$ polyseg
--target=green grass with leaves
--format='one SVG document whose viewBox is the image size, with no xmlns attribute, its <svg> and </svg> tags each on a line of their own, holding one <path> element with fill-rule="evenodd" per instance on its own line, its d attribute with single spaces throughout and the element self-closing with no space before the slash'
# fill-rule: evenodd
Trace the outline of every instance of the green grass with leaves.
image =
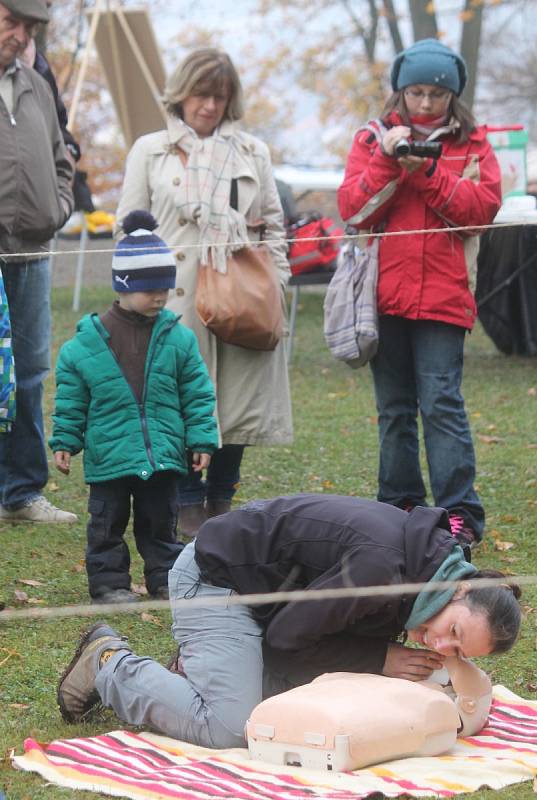
<svg viewBox="0 0 537 800">
<path fill-rule="evenodd" d="M 291 370 L 296 438 L 292 448 L 251 448 L 246 452 L 238 503 L 252 498 L 307 491 L 375 496 L 377 461 L 376 413 L 369 370 L 353 371 L 331 359 L 322 339 L 322 295 L 303 292 L 298 316 L 295 354 Z M 495 566 L 514 574 L 537 574 L 537 376 L 535 359 L 501 356 L 479 328 L 467 340 L 464 392 L 478 456 L 478 486 L 487 510 L 487 536 L 474 558 L 476 564 Z M 88 622 L 79 618 L 0 624 L 0 751 L 3 755 L 0 786 L 9 800 L 42 800 L 71 797 L 90 800 L 96 795 L 48 786 L 37 776 L 14 771 L 9 764 L 10 750 L 20 753 L 26 736 L 47 742 L 55 738 L 94 734 L 123 726 L 109 711 L 83 726 L 64 725 L 56 706 L 55 693 L 58 676 L 71 657 L 80 631 Z M 88 602 L 86 578 L 83 566 L 87 496 L 79 458 L 75 459 L 71 476 L 67 478 L 52 470 L 47 495 L 56 505 L 79 513 L 79 522 L 72 526 L 1 525 L 0 600 L 10 607 L 55 606 Z M 493 679 L 525 697 L 537 699 L 536 641 L 537 631 L 537 586 L 524 591 L 525 617 L 521 639 L 512 654 L 481 660 Z M 135 651 L 165 661 L 173 650 L 169 612 L 155 612 L 143 620 L 139 614 L 109 618 L 130 639 Z M 53 293 L 54 351 L 71 335 L 82 312 L 105 310 L 112 297 L 109 289 L 88 287 L 83 293 L 81 313 L 72 313 L 70 290 L 57 288 Z M 530 782 L 498 792 L 503 800 L 528 800 L 534 796 Z M 142 584 L 142 569 L 129 532 L 128 539 L 133 557 L 133 581 Z M 50 420 L 54 389 L 51 377 L 46 387 L 46 419 Z M 484 790 L 474 796 L 488 800 L 493 792 Z"/>
</svg>

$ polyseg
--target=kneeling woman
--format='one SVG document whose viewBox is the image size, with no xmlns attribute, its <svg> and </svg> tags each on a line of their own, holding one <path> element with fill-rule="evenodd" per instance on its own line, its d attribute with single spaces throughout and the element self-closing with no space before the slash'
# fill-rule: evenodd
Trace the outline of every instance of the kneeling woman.
<svg viewBox="0 0 537 800">
<path fill-rule="evenodd" d="M 463 551 L 449 531 L 448 515 L 443 509 L 418 507 L 409 513 L 389 505 L 359 498 L 305 494 L 249 503 L 240 509 L 205 522 L 196 539 L 183 550 L 169 576 L 174 637 L 180 648 L 183 673 L 174 674 L 152 659 L 135 655 L 122 637 L 102 622 L 84 634 L 75 655 L 59 683 L 58 700 L 62 715 L 68 722 L 79 722 L 99 700 L 127 722 L 153 728 L 171 737 L 214 748 L 244 746 L 244 725 L 250 713 L 263 697 L 307 682 L 327 671 L 369 672 L 413 680 L 426 679 L 451 654 L 469 658 L 507 651 L 515 642 L 520 624 L 519 589 L 508 586 L 480 587 L 473 579 L 491 576 L 491 572 L 479 572 L 464 559 Z M 458 588 L 408 594 L 337 598 L 258 606 L 226 603 L 234 595 L 291 590 L 334 589 L 459 580 Z M 395 640 L 402 635 L 421 648 L 410 648 Z M 173 601 L 195 599 L 196 603 L 175 605 Z M 219 597 L 222 604 L 210 604 Z"/>
</svg>

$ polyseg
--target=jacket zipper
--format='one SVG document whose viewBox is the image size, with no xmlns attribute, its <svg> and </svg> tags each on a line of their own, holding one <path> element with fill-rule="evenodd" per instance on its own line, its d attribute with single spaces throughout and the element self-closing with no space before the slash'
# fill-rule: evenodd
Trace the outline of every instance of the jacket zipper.
<svg viewBox="0 0 537 800">
<path fill-rule="evenodd" d="M 141 402 L 138 402 L 130 384 L 127 379 L 121 365 L 107 341 L 93 320 L 92 321 L 99 335 L 103 340 L 117 364 L 119 370 L 123 376 L 135 401 L 140 417 L 140 421 L 144 443 L 148 459 L 153 469 L 156 469 L 156 463 L 153 456 L 152 447 L 147 427 L 147 420 L 144 409 L 146 396 L 147 381 L 147 377 L 149 373 L 149 368 L 154 356 L 155 342 L 150 342 L 150 351 L 146 362 L 143 393 Z M 157 338 L 169 330 L 175 324 L 175 320 L 157 333 Z"/>
<path fill-rule="evenodd" d="M 144 383 L 141 403 L 139 407 L 143 434 L 149 460 L 153 468 L 156 469 L 156 464 L 154 460 L 151 444 L 147 428 L 147 421 L 144 410 L 147 391 L 148 378 L 154 357 L 157 340 L 171 329 L 175 323 L 175 320 L 161 329 L 154 338 L 152 336 L 150 342 L 150 347 L 146 361 L 144 376 Z"/>
</svg>

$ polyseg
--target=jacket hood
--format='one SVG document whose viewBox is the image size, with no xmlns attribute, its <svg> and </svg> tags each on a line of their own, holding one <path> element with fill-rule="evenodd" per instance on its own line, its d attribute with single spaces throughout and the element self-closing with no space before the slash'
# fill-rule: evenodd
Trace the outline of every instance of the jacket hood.
<svg viewBox="0 0 537 800">
<path fill-rule="evenodd" d="M 451 532 L 447 510 L 440 508 L 434 508 L 416 507 L 408 514 L 408 518 L 404 526 L 404 540 L 406 571 L 406 577 L 409 582 L 423 582 L 429 580 L 437 569 L 439 561 L 439 553 L 443 553 L 446 558 L 457 544 Z"/>
</svg>

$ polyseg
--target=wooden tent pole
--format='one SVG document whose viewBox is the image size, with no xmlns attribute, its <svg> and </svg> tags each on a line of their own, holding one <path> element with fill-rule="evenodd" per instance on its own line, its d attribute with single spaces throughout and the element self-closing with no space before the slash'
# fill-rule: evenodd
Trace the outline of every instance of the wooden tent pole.
<svg viewBox="0 0 537 800">
<path fill-rule="evenodd" d="M 118 3 L 113 3 L 112 8 L 108 13 L 108 24 L 110 36 L 111 51 L 114 71 L 116 79 L 115 83 L 117 88 L 118 98 L 118 110 L 122 129 L 127 147 L 130 148 L 133 143 L 132 127 L 130 121 L 125 93 L 123 83 L 121 79 L 121 74 L 117 33 L 115 26 L 115 17 L 118 13 Z"/>
<path fill-rule="evenodd" d="M 116 11 L 120 25 L 124 34 L 127 39 L 138 64 L 156 102 L 163 111 L 163 106 L 160 92 L 149 69 L 130 27 L 126 19 L 122 8 L 118 6 Z"/>
<path fill-rule="evenodd" d="M 67 127 L 72 131 L 76 118 L 82 87 L 86 74 L 89 61 L 89 54 L 94 41 L 98 23 L 100 17 L 102 4 L 103 0 L 96 0 L 90 27 L 86 44 L 82 59 L 78 76 L 69 110 Z"/>
</svg>

